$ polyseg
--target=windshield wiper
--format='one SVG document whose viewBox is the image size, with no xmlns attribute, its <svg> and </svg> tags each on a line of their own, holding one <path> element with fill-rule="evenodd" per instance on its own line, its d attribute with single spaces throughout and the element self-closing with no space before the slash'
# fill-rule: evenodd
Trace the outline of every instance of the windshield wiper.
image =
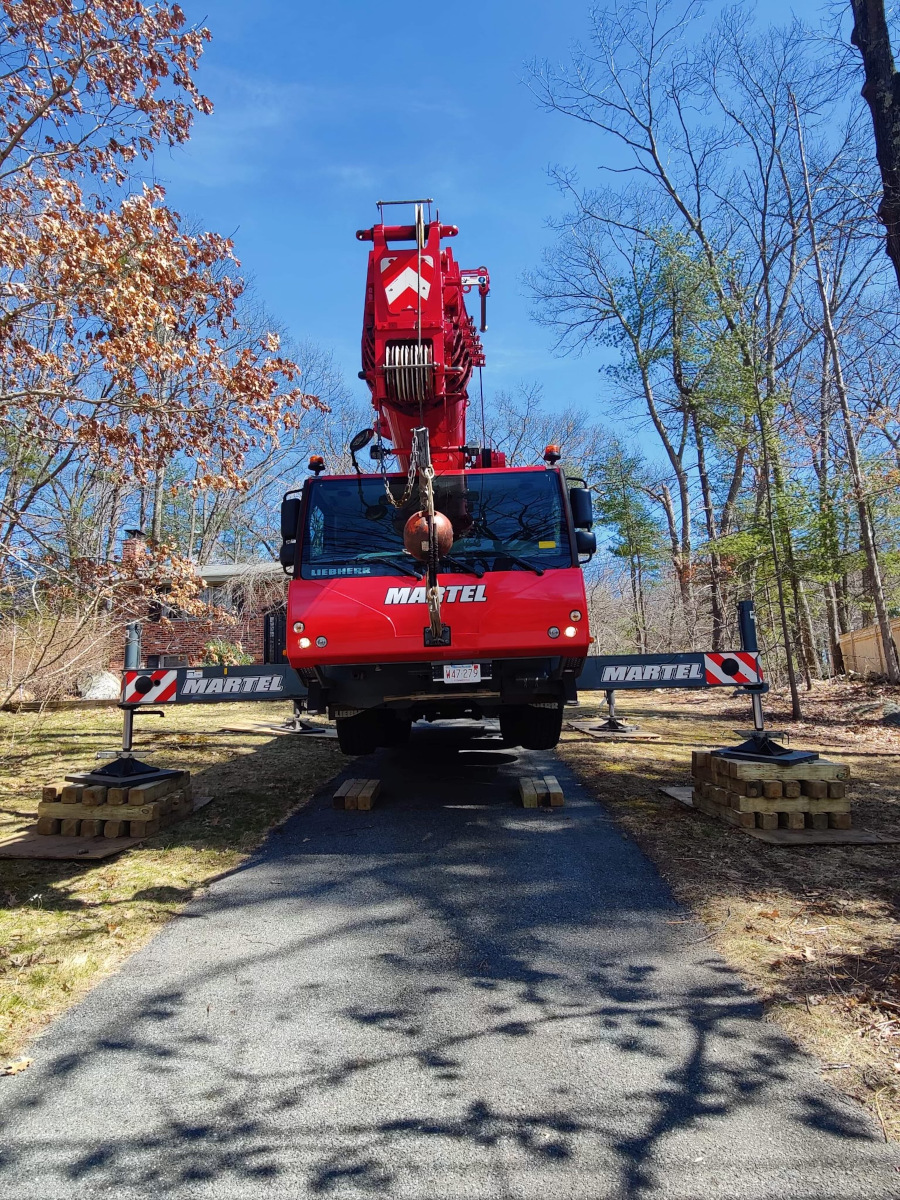
<svg viewBox="0 0 900 1200">
<path fill-rule="evenodd" d="M 486 570 L 478 564 L 469 565 L 458 560 L 446 554 L 441 561 L 462 572 L 471 574 L 480 579 L 484 576 Z"/>
<path fill-rule="evenodd" d="M 364 554 L 357 556 L 354 560 L 355 562 L 378 563 L 391 566 L 403 573 L 417 579 L 421 578 L 422 572 L 416 570 L 406 564 L 388 556 L 376 556 Z"/>
<path fill-rule="evenodd" d="M 504 548 L 499 554 L 501 557 L 505 557 L 523 568 L 533 571 L 536 575 L 541 576 L 545 573 L 544 569 L 536 565 Z"/>
</svg>

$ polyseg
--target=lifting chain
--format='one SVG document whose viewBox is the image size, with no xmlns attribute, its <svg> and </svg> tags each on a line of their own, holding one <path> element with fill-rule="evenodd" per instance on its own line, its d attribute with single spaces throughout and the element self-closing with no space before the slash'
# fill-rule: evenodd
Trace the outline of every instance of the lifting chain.
<svg viewBox="0 0 900 1200">
<path fill-rule="evenodd" d="M 386 495 L 389 502 L 395 509 L 402 509 L 412 497 L 416 482 L 418 471 L 418 446 L 414 438 L 412 441 L 410 451 L 409 466 L 406 486 L 403 493 L 399 499 L 395 499 L 391 492 L 386 470 L 382 439 L 380 429 L 376 429 L 379 454 L 380 467 Z"/>
<path fill-rule="evenodd" d="M 428 609 L 431 635 L 436 641 L 440 640 L 442 633 L 442 624 L 440 598 L 440 591 L 437 580 L 439 561 L 439 552 L 438 541 L 434 528 L 435 513 L 433 483 L 436 471 L 428 460 L 420 469 L 420 502 L 427 519 L 429 535 L 429 546 L 426 600 Z"/>
<path fill-rule="evenodd" d="M 392 495 L 385 465 L 383 452 L 379 454 L 380 468 L 388 501 L 396 509 L 402 509 L 412 497 L 418 477 L 420 506 L 427 519 L 429 535 L 429 547 L 426 596 L 431 636 L 438 642 L 444 630 L 441 617 L 440 590 L 437 579 L 440 556 L 437 538 L 434 531 L 435 510 L 434 499 L 434 486 L 435 470 L 431 463 L 426 433 L 423 429 L 424 439 L 424 454 L 421 453 L 421 444 L 414 430 L 411 440 L 408 475 L 403 495 L 397 499 Z M 381 431 L 376 427 L 378 446 L 382 448 Z"/>
</svg>

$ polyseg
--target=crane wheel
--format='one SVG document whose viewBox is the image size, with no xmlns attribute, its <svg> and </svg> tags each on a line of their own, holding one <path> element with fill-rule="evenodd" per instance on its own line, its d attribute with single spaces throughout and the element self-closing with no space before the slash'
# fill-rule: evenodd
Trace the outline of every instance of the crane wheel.
<svg viewBox="0 0 900 1200">
<path fill-rule="evenodd" d="M 526 749 L 541 750 L 553 749 L 557 744 L 561 733 L 563 713 L 562 705 L 551 708 L 540 708 L 529 705 L 511 705 L 501 709 L 499 715 L 500 729 L 504 742 L 511 746 L 520 746 Z"/>
<path fill-rule="evenodd" d="M 350 717 L 339 718 L 335 721 L 340 750 L 345 754 L 357 756 L 373 753 L 379 745 L 381 729 L 380 713 L 373 710 L 362 712 Z"/>
<path fill-rule="evenodd" d="M 412 721 L 408 718 L 404 718 L 393 712 L 385 712 L 381 734 L 379 740 L 379 744 L 386 747 L 390 747 L 406 745 L 410 739 Z"/>
</svg>

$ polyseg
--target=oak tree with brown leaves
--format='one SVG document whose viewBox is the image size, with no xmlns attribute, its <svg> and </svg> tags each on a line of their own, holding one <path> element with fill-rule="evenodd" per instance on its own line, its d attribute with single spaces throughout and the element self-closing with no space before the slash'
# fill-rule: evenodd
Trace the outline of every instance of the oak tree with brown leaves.
<svg viewBox="0 0 900 1200">
<path fill-rule="evenodd" d="M 298 365 L 281 353 L 275 333 L 242 338 L 240 315 L 243 288 L 230 240 L 213 233 L 190 231 L 166 203 L 164 189 L 142 178 L 143 166 L 158 147 L 174 147 L 188 140 L 194 115 L 213 108 L 193 80 L 209 31 L 188 25 L 179 5 L 161 0 L 0 0 L 0 515 L 0 580 L 10 603 L 39 584 L 44 597 L 55 590 L 89 619 L 110 609 L 110 587 L 123 582 L 121 570 L 113 580 L 99 559 L 91 572 L 66 557 L 65 537 L 50 539 L 46 499 L 65 472 L 84 462 L 116 481 L 159 483 L 176 455 L 191 459 L 193 489 L 241 489 L 246 458 L 297 427 L 304 411 L 318 402 L 300 389 Z M 154 561 L 180 577 L 188 572 L 164 546 L 154 548 Z"/>
</svg>

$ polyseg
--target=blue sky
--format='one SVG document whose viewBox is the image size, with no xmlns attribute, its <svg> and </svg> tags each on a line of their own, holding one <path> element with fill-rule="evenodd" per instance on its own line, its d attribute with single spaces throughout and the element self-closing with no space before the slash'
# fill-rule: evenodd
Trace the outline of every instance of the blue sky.
<svg viewBox="0 0 900 1200">
<path fill-rule="evenodd" d="M 548 404 L 595 407 L 605 386 L 595 357 L 557 359 L 551 352 L 551 334 L 533 323 L 521 273 L 535 265 L 550 237 L 544 222 L 564 206 L 546 177 L 549 164 L 577 165 L 590 181 L 605 150 L 596 136 L 573 121 L 540 111 L 523 83 L 525 61 L 537 56 L 559 61 L 587 28 L 588 0 L 459 0 L 451 5 L 374 5 L 357 0 L 313 4 L 276 0 L 216 0 L 212 3 L 184 3 L 189 20 L 206 22 L 213 34 L 198 80 L 217 108 L 212 118 L 198 117 L 190 144 L 157 160 L 154 167 L 175 208 L 211 228 L 234 237 L 238 255 L 271 313 L 296 337 L 307 337 L 330 348 L 361 400 L 368 394 L 357 378 L 366 254 L 353 232 L 376 220 L 376 199 L 435 196 L 443 219 L 461 227 L 453 249 L 464 266 L 487 265 L 492 276 L 485 389 L 513 388 L 518 381 L 541 381 Z M 788 6 L 767 0 L 757 6 L 761 18 L 781 19 Z M 798 0 L 793 11 L 814 20 L 821 6 Z"/>
</svg>

